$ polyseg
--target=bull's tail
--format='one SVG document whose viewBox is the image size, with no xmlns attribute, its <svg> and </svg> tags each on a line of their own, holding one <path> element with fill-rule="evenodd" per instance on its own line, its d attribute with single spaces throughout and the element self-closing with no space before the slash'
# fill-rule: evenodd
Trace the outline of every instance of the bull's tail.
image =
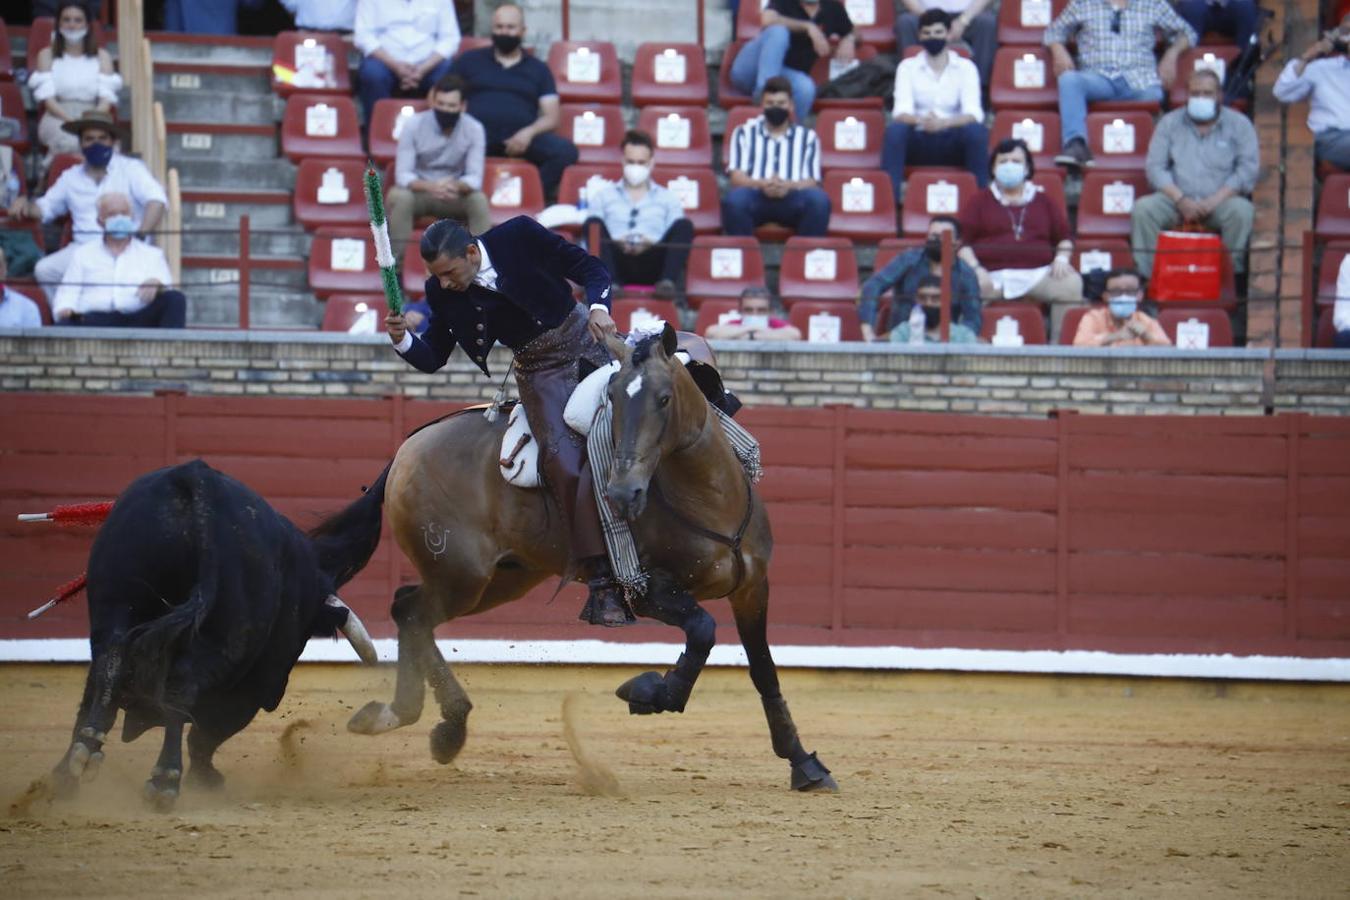
<svg viewBox="0 0 1350 900">
<path fill-rule="evenodd" d="M 171 670 L 181 655 L 183 646 L 191 637 L 197 623 L 211 603 L 199 584 L 184 603 L 171 609 L 167 613 L 128 632 L 126 658 L 130 663 L 128 668 L 125 700 L 148 704 L 156 708 L 187 708 L 191 699 L 167 696 Z"/>
<path fill-rule="evenodd" d="M 386 481 L 392 461 L 359 499 L 315 527 L 309 535 L 318 558 L 320 569 L 332 578 L 334 588 L 340 588 L 367 565 L 379 542 L 382 526 L 382 513 Z"/>
</svg>

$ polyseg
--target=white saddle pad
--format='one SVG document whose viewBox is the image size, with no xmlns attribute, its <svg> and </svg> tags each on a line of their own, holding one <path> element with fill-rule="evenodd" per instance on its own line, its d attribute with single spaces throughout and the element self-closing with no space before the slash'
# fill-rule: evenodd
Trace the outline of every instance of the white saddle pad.
<svg viewBox="0 0 1350 900">
<path fill-rule="evenodd" d="M 507 482 L 520 488 L 536 488 L 540 485 L 539 462 L 539 445 L 531 430 L 524 406 L 518 403 L 512 410 L 502 442 L 499 463 L 500 471 Z M 619 362 L 612 362 L 593 372 L 580 382 L 565 406 L 564 421 L 575 431 L 584 436 L 588 435 L 596 412 L 605 400 L 605 391 L 611 377 L 619 368 Z"/>
</svg>

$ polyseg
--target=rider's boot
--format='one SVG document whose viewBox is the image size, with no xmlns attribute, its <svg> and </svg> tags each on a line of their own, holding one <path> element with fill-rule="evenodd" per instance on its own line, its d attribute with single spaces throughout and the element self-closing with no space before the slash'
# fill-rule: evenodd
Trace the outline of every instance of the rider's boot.
<svg viewBox="0 0 1350 900">
<path fill-rule="evenodd" d="M 615 579 L 608 557 L 601 555 L 582 560 L 582 572 L 589 589 L 589 595 L 579 618 L 591 624 L 609 627 L 620 627 L 636 622 L 635 617 L 624 596 L 623 590 Z"/>
</svg>

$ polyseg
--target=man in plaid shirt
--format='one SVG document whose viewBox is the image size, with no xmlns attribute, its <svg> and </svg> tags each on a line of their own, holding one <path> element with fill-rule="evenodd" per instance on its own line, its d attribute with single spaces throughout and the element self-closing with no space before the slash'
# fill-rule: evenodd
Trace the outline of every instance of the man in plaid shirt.
<svg viewBox="0 0 1350 900">
<path fill-rule="evenodd" d="M 1043 42 L 1050 49 L 1058 84 L 1063 150 L 1055 162 L 1073 169 L 1093 165 L 1087 143 L 1085 122 L 1088 102 L 1110 100 L 1160 100 L 1176 78 L 1178 56 L 1188 47 L 1198 43 L 1198 35 L 1166 0 L 1073 0 L 1045 31 Z M 1170 42 L 1160 61 L 1154 55 L 1155 29 L 1161 30 Z M 1079 57 L 1078 66 L 1064 44 L 1073 39 L 1076 43 Z"/>
</svg>

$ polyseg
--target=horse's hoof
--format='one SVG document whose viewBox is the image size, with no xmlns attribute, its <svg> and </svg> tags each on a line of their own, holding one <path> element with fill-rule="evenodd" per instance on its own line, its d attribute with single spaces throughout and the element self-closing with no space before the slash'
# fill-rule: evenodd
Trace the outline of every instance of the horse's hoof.
<svg viewBox="0 0 1350 900">
<path fill-rule="evenodd" d="M 193 788 L 211 791 L 217 791 L 224 788 L 225 778 L 221 772 L 213 767 L 198 765 L 193 765 L 188 772 L 186 777 L 188 782 Z"/>
<path fill-rule="evenodd" d="M 814 752 L 800 762 L 792 765 L 791 770 L 791 786 L 793 790 L 801 792 L 820 792 L 837 793 L 839 789 L 837 783 L 832 777 L 829 770 L 821 763 Z"/>
<path fill-rule="evenodd" d="M 99 772 L 104 759 L 104 753 L 101 751 L 95 751 L 89 755 L 89 758 L 80 780 L 84 783 L 89 783 L 95 780 Z"/>
<path fill-rule="evenodd" d="M 146 781 L 143 790 L 143 799 L 152 810 L 162 813 L 166 813 L 172 810 L 179 793 L 179 783 L 181 775 L 180 771 L 161 772 L 155 769 L 150 779 Z"/>
<path fill-rule="evenodd" d="M 91 753 L 89 749 L 83 742 L 75 741 L 69 748 L 65 762 L 66 769 L 70 776 L 77 779 L 82 778 L 91 758 Z"/>
<path fill-rule="evenodd" d="M 435 761 L 443 765 L 448 764 L 454 760 L 462 750 L 467 740 L 467 724 L 465 720 L 453 721 L 440 721 L 431 731 L 430 736 L 431 755 Z"/>
<path fill-rule="evenodd" d="M 389 704 L 371 701 L 351 717 L 347 725 L 347 731 L 358 734 L 375 735 L 385 733 L 405 725 Z"/>
<path fill-rule="evenodd" d="M 641 715 L 661 713 L 669 708 L 667 687 L 662 675 L 653 671 L 647 671 L 625 682 L 616 691 L 616 696 L 628 703 L 630 714 Z"/>
</svg>

